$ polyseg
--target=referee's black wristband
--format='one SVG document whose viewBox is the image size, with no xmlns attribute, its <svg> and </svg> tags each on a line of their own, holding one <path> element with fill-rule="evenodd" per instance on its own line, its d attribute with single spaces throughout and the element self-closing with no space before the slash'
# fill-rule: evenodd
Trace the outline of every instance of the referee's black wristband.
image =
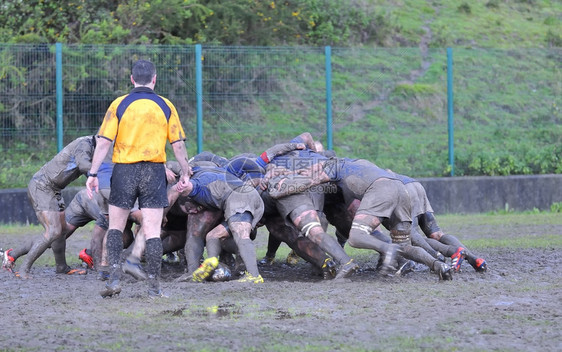
<svg viewBox="0 0 562 352">
<path fill-rule="evenodd" d="M 97 173 L 90 173 L 88 170 L 87 175 L 87 177 L 97 177 Z"/>
</svg>

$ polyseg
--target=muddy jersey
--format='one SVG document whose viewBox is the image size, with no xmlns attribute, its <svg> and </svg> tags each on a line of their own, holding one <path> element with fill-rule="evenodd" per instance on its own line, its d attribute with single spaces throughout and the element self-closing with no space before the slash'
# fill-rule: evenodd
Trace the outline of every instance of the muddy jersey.
<svg viewBox="0 0 562 352">
<path fill-rule="evenodd" d="M 91 162 L 95 147 L 94 138 L 92 135 L 78 138 L 69 144 L 58 153 L 52 160 L 48 162 L 33 176 L 32 180 L 46 188 L 50 188 L 54 190 L 62 190 L 73 181 L 79 178 L 82 174 L 86 174 L 91 167 Z"/>
<path fill-rule="evenodd" d="M 412 178 L 408 176 L 395 173 L 392 173 L 393 175 L 405 185 L 416 182 L 418 182 L 417 180 Z"/>
<path fill-rule="evenodd" d="M 264 211 L 264 205 L 260 196 L 254 187 L 246 184 L 241 180 L 223 169 L 219 168 L 212 169 L 208 168 L 198 168 L 196 167 L 190 180 L 193 186 L 193 190 L 189 193 L 189 198 L 206 208 L 222 210 L 226 221 L 235 214 L 242 214 L 248 211 L 252 216 L 252 227 L 256 226 L 257 222 L 261 219 Z"/>
<path fill-rule="evenodd" d="M 352 198 L 361 200 L 367 191 L 375 181 L 381 178 L 396 179 L 394 175 L 387 171 L 366 160 L 362 159 L 336 158 L 328 160 L 324 165 L 324 172 L 329 176 L 330 180 L 335 183 L 341 188 L 346 199 Z"/>
<path fill-rule="evenodd" d="M 215 164 L 216 166 L 223 167 L 227 164 L 229 160 L 223 157 L 217 155 L 213 153 L 206 151 L 200 153 L 195 155 L 189 162 L 209 161 Z"/>
<path fill-rule="evenodd" d="M 292 151 L 283 155 L 277 156 L 273 158 L 270 162 L 276 166 L 285 168 L 291 170 L 307 169 L 321 161 L 327 160 L 327 157 L 312 150 L 308 148 L 306 148 L 301 150 L 301 149 Z M 303 139 L 296 137 L 289 142 L 292 143 L 304 143 Z"/>
<path fill-rule="evenodd" d="M 99 131 L 98 136 L 114 141 L 113 162 L 118 163 L 135 163 L 145 161 L 159 163 L 167 162 L 165 149 L 166 141 L 173 143 L 185 140 L 185 134 L 180 122 L 176 109 L 170 101 L 156 94 L 152 89 L 145 87 L 136 87 L 128 95 L 122 96 L 113 101 L 107 111 Z"/>
<path fill-rule="evenodd" d="M 253 154 L 240 154 L 230 159 L 226 165 L 224 165 L 225 170 L 231 174 L 244 181 L 251 181 L 255 179 L 261 179 L 265 174 L 265 168 L 266 164 L 262 159 Z"/>
<path fill-rule="evenodd" d="M 271 163 L 279 167 L 283 167 L 289 170 L 307 169 L 318 163 L 322 161 L 328 160 L 328 158 L 320 154 L 309 149 L 304 149 L 302 150 L 295 150 L 286 154 L 273 158 Z"/>
<path fill-rule="evenodd" d="M 222 210 L 225 202 L 229 195 L 235 190 L 243 186 L 243 181 L 221 168 L 205 168 L 195 167 L 192 169 L 193 173 L 190 179 L 193 186 L 193 188 L 189 195 L 192 200 L 205 207 L 209 208 Z"/>
</svg>

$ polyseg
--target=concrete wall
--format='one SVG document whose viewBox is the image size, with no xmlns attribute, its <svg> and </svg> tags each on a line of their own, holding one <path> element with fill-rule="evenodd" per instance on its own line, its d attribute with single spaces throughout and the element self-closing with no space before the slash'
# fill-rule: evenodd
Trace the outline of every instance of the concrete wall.
<svg viewBox="0 0 562 352">
<path fill-rule="evenodd" d="M 562 201 L 562 174 L 554 175 L 535 175 L 480 177 L 427 178 L 418 180 L 423 184 L 429 199 L 436 214 L 469 213 L 480 213 L 505 209 L 506 205 L 511 209 L 518 211 L 531 210 L 535 208 L 542 210 L 549 210 L 551 205 Z"/>
<path fill-rule="evenodd" d="M 27 189 L 2 189 L 0 192 L 0 223 L 9 224 L 38 224 L 38 221 L 27 195 Z M 71 187 L 61 191 L 66 204 L 68 205 L 74 196 L 81 188 L 77 187 Z"/>
<path fill-rule="evenodd" d="M 562 175 L 532 175 L 530 176 L 483 177 L 424 178 L 419 180 L 424 186 L 436 214 L 459 213 L 479 213 L 505 209 L 506 205 L 511 209 L 519 211 L 537 209 L 548 210 L 553 203 L 562 202 Z M 0 223 L 38 224 L 37 219 L 28 199 L 26 189 L 6 189 L 0 191 Z M 68 205 L 72 198 L 80 189 L 73 187 L 62 191 L 65 201 Z"/>
</svg>

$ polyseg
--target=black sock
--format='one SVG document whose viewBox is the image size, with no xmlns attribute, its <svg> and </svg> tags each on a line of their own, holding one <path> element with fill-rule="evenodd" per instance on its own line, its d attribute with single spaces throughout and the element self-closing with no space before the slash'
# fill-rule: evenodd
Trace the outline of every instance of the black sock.
<svg viewBox="0 0 562 352">
<path fill-rule="evenodd" d="M 107 239 L 106 243 L 108 255 L 108 263 L 109 261 L 111 280 L 119 280 L 121 273 L 120 263 L 121 265 L 121 254 L 123 249 L 123 245 L 122 232 L 116 229 L 110 229 L 107 234 Z"/>
<path fill-rule="evenodd" d="M 161 271 L 161 265 L 163 250 L 161 239 L 158 237 L 157 237 L 146 240 L 145 258 L 147 265 L 147 273 L 149 278 L 159 278 Z"/>
</svg>

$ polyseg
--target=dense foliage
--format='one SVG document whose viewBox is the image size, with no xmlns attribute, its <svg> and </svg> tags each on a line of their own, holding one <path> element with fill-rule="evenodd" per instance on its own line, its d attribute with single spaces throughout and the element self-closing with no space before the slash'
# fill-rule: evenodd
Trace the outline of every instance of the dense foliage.
<svg viewBox="0 0 562 352">
<path fill-rule="evenodd" d="M 410 46 L 418 44 L 427 27 L 435 34 L 429 44 L 436 47 L 455 45 L 483 45 L 489 47 L 562 46 L 561 18 L 562 3 L 552 0 L 516 0 L 510 1 L 488 0 L 465 1 L 461 0 L 404 0 L 400 1 L 386 0 L 268 0 L 123 0 L 3 0 L 0 6 L 0 43 L 44 43 L 147 44 L 173 44 L 214 43 L 228 45 L 328 45 L 346 46 L 355 45 Z"/>
<path fill-rule="evenodd" d="M 256 0 L 132 0 L 122 1 L 100 0 L 49 0 L 6 0 L 2 6 L 2 12 L 11 16 L 0 16 L 0 42 L 33 43 L 44 42 L 115 44 L 139 44 L 143 43 L 164 44 L 215 43 L 230 45 L 256 45 L 303 44 L 316 45 L 356 43 L 368 42 L 383 43 L 392 28 L 386 16 L 376 13 L 374 7 L 363 1 L 313 0 L 262 1 Z"/>
<path fill-rule="evenodd" d="M 64 43 L 65 143 L 85 130 L 99 125 L 99 118 L 115 95 L 129 88 L 121 72 L 131 58 L 122 43 L 141 50 L 163 50 L 158 54 L 159 86 L 169 89 L 182 115 L 188 117 L 187 129 L 193 132 L 194 103 L 191 44 L 206 44 L 205 69 L 205 148 L 226 156 L 251 150 L 256 153 L 276 139 L 291 137 L 297 131 L 312 130 L 323 140 L 325 120 L 323 53 L 319 46 L 333 45 L 334 149 L 342 155 L 367 158 L 396 171 L 416 177 L 445 176 L 450 174 L 447 155 L 447 107 L 445 46 L 455 47 L 455 175 L 498 175 L 562 173 L 562 66 L 561 2 L 549 0 L 446 0 L 298 0 L 276 1 L 240 0 L 68 0 L 5 0 L 0 3 L 0 43 L 7 43 L 0 52 L 0 124 L 3 129 L 0 153 L 9 156 L 0 161 L 0 188 L 23 187 L 35 171 L 56 152 L 56 142 L 52 136 L 54 128 L 54 69 L 51 43 Z M 42 136 L 38 142 L 15 138 L 21 132 Z M 11 44 L 25 44 L 21 49 L 13 48 Z M 194 154 L 193 138 L 188 150 Z M 257 133 L 256 126 L 269 126 Z"/>
</svg>

